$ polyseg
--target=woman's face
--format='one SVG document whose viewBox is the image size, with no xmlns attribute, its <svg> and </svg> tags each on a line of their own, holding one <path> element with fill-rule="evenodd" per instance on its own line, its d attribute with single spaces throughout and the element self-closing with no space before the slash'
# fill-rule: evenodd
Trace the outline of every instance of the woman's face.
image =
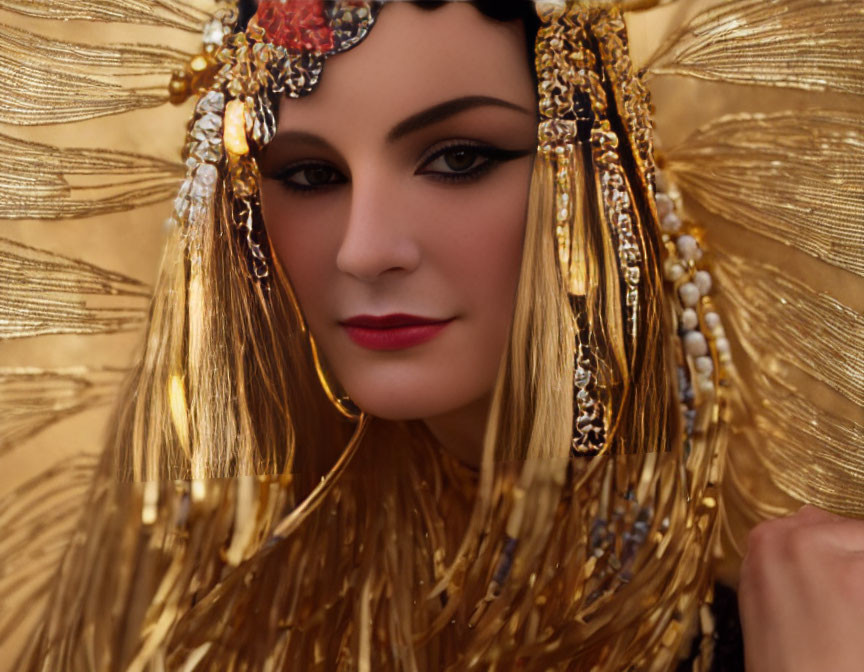
<svg viewBox="0 0 864 672">
<path fill-rule="evenodd" d="M 455 3 L 427 12 L 404 2 L 384 7 L 367 39 L 355 49 L 328 59 L 318 89 L 305 99 L 282 101 L 277 135 L 262 158 L 264 216 L 274 248 L 289 277 L 309 327 L 328 366 L 355 403 L 370 414 L 389 419 L 429 419 L 483 402 L 492 390 L 509 331 L 518 277 L 536 131 L 534 90 L 520 22 L 493 22 L 467 4 Z"/>
</svg>

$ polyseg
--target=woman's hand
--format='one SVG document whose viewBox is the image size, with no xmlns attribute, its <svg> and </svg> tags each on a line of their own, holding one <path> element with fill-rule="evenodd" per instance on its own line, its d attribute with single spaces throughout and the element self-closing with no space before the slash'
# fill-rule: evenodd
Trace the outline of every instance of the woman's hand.
<svg viewBox="0 0 864 672">
<path fill-rule="evenodd" d="M 753 529 L 748 538 L 748 548 L 742 564 L 739 600 L 747 672 L 862 672 L 864 668 L 864 521 L 845 518 L 807 505 L 792 516 L 762 523 Z"/>
</svg>

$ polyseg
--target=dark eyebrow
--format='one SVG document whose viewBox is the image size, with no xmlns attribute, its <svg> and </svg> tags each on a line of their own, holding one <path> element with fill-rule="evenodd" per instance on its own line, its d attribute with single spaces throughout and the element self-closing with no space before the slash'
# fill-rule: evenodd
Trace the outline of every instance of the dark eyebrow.
<svg viewBox="0 0 864 672">
<path fill-rule="evenodd" d="M 493 97 L 485 96 L 467 96 L 450 100 L 433 106 L 411 116 L 399 123 L 391 129 L 386 138 L 388 142 L 393 142 L 407 135 L 434 124 L 439 123 L 466 110 L 486 106 L 497 106 L 531 115 L 532 112 L 523 107 L 508 101 Z"/>
<path fill-rule="evenodd" d="M 487 106 L 495 106 L 513 110 L 529 115 L 533 113 L 525 108 L 509 101 L 489 96 L 467 96 L 450 100 L 433 106 L 411 116 L 399 123 L 390 130 L 386 138 L 388 142 L 394 142 L 407 135 L 418 131 L 429 126 L 443 121 L 467 110 Z M 335 153 L 335 148 L 323 138 L 315 134 L 303 131 L 286 130 L 277 133 L 274 139 L 274 143 L 283 144 L 303 144 L 312 148 Z"/>
<path fill-rule="evenodd" d="M 301 131 L 289 130 L 277 133 L 273 140 L 277 140 L 281 143 L 294 144 L 303 144 L 313 148 L 326 151 L 335 152 L 335 150 L 331 144 L 321 137 L 312 133 Z"/>
</svg>

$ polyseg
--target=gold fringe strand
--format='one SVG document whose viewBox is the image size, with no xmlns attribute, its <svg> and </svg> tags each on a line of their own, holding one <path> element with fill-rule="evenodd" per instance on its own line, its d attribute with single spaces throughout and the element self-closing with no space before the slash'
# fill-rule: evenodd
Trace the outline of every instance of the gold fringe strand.
<svg viewBox="0 0 864 672">
<path fill-rule="evenodd" d="M 122 378 L 127 372 L 123 370 L 97 370 L 80 367 L 69 369 L 45 369 L 30 367 L 4 368 L 0 369 L 0 457 L 49 426 L 72 415 L 115 400 Z"/>
<path fill-rule="evenodd" d="M 759 114 L 740 114 L 725 116 L 701 128 L 680 146 L 669 152 L 666 166 L 685 196 L 732 223 L 800 250 L 821 260 L 858 275 L 864 275 L 864 230 L 861 226 L 861 205 L 864 198 L 864 119 L 841 112 L 810 110 Z"/>
<path fill-rule="evenodd" d="M 67 549 L 74 526 L 83 511 L 88 492 L 92 484 L 98 458 L 93 455 L 78 455 L 73 458 L 61 461 L 23 483 L 0 499 L 0 527 L 4 532 L 0 541 L 0 555 L 3 559 L 3 570 L 0 582 L 3 608 L 0 612 L 0 641 L 9 641 L 27 622 L 26 618 L 46 596 L 52 584 L 63 554 Z"/>
<path fill-rule="evenodd" d="M 864 96 L 864 13 L 858 0 L 731 0 L 701 13 L 673 34 L 654 55 L 646 66 L 649 75 L 685 75 L 703 79 L 739 84 L 797 88 L 812 91 L 832 91 Z"/>
<path fill-rule="evenodd" d="M 105 69 L 107 74 L 146 74 L 169 75 L 174 69 L 182 69 L 190 59 L 190 55 L 174 48 L 160 45 L 127 44 L 114 44 L 102 45 L 72 42 L 50 38 L 5 24 L 0 23 L 0 51 L 25 63 L 76 72 L 91 72 L 95 69 Z"/>
<path fill-rule="evenodd" d="M 58 71 L 49 63 L 34 63 L 0 52 L 0 123 L 23 126 L 58 124 L 80 121 L 158 106 L 169 101 L 168 88 L 149 91 L 124 86 L 117 82 L 69 71 Z"/>
<path fill-rule="evenodd" d="M 205 21 L 211 18 L 211 14 L 200 7 L 200 3 L 183 0 L 0 0 L 0 9 L 31 17 L 64 21 L 74 20 L 112 22 L 150 25 L 178 29 L 191 32 L 198 32 Z"/>
<path fill-rule="evenodd" d="M 0 148 L 4 161 L 0 174 L 0 219 L 53 219 L 80 218 L 129 210 L 169 199 L 175 194 L 183 174 L 183 168 L 181 164 L 139 154 L 98 149 L 64 148 L 38 143 L 0 134 Z M 74 176 L 78 184 L 71 184 L 69 178 Z"/>
<path fill-rule="evenodd" d="M 0 273 L 4 280 L 0 287 L 0 311 L 5 317 L 0 324 L 0 340 L 51 334 L 106 334 L 138 328 L 146 318 L 149 293 L 143 284 L 135 280 L 81 261 L 0 238 Z M 130 302 L 123 307 L 99 306 L 81 296 L 123 297 Z"/>
<path fill-rule="evenodd" d="M 797 367 L 834 389 L 859 406 L 864 406 L 864 352 L 860 346 L 864 341 L 864 316 L 828 295 L 817 291 L 773 266 L 726 255 L 717 255 L 715 274 L 725 296 L 725 305 L 739 326 L 740 336 L 747 344 L 749 352 L 763 360 L 765 368 L 771 368 L 779 360 L 790 366 Z"/>
</svg>

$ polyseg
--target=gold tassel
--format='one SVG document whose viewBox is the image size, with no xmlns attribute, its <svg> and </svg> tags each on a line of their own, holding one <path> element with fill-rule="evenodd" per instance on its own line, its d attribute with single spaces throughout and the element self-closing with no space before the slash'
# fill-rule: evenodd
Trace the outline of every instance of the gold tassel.
<svg viewBox="0 0 864 672">
<path fill-rule="evenodd" d="M 0 134 L 0 151 L 5 159 L 0 173 L 0 219 L 53 219 L 80 218 L 129 210 L 169 199 L 175 194 L 183 174 L 183 168 L 181 164 L 139 154 L 96 149 L 64 148 L 24 140 Z M 87 178 L 74 187 L 67 178 L 72 176 Z"/>
<path fill-rule="evenodd" d="M 820 260 L 861 276 L 864 272 L 864 230 L 861 226 L 861 203 L 864 196 L 864 119 L 846 113 L 823 110 L 811 110 L 758 114 L 742 114 L 723 117 L 703 127 L 680 146 L 668 153 L 667 168 L 685 195 L 729 222 L 802 251 Z"/>
<path fill-rule="evenodd" d="M 47 369 L 28 367 L 0 368 L 0 457 L 49 426 L 70 416 L 109 402 L 115 399 L 122 379 L 127 372 L 123 370 L 96 370 L 83 367 L 64 369 Z"/>
<path fill-rule="evenodd" d="M 864 14 L 859 0 L 731 0 L 720 4 L 698 15 L 672 35 L 653 56 L 645 67 L 650 75 L 684 75 L 709 80 L 738 84 L 794 88 L 812 91 L 828 91 L 864 95 Z"/>
<path fill-rule="evenodd" d="M 198 32 L 205 21 L 212 17 L 197 4 L 184 0 L 3 0 L 2 9 L 26 16 L 63 21 L 79 20 L 143 24 L 183 30 L 191 32 Z"/>
<path fill-rule="evenodd" d="M 7 317 L 0 324 L 0 340 L 50 334 L 107 334 L 139 328 L 146 318 L 149 293 L 143 284 L 135 280 L 81 261 L 0 238 L 0 272 L 5 280 L 0 286 L 0 312 Z M 113 307 L 88 298 L 93 296 L 110 297 L 124 297 L 129 301 L 125 307 Z"/>
<path fill-rule="evenodd" d="M 741 339 L 753 357 L 759 359 L 765 370 L 783 367 L 796 367 L 837 391 L 858 406 L 864 406 L 864 353 L 861 348 L 864 338 L 864 316 L 828 295 L 817 291 L 773 266 L 726 255 L 717 256 L 715 274 L 724 295 L 724 309 L 738 325 Z"/>
<path fill-rule="evenodd" d="M 74 72 L 95 74 L 93 70 L 104 70 L 106 74 L 149 74 L 166 75 L 186 65 L 190 58 L 189 54 L 167 46 L 138 44 L 115 44 L 101 45 L 90 43 L 79 43 L 51 38 L 5 24 L 0 23 L 0 51 L 24 63 Z"/>
</svg>

